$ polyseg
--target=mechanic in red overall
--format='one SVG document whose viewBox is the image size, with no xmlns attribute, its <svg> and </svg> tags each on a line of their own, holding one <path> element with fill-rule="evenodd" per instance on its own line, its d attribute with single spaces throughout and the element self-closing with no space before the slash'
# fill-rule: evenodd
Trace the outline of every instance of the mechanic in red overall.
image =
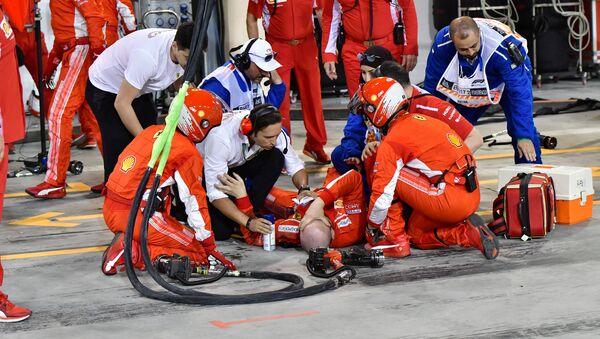
<svg viewBox="0 0 600 339">
<path fill-rule="evenodd" d="M 366 49 L 371 46 L 378 45 L 390 50 L 395 59 L 399 61 L 406 70 L 412 71 L 416 65 L 418 52 L 418 30 L 417 19 L 413 0 L 323 0 L 322 54 L 325 71 L 330 79 L 337 79 L 335 64 L 338 59 L 338 52 L 342 54 L 348 92 L 351 96 L 358 88 L 360 77 L 360 66 L 359 59 Z M 339 34 L 344 34 L 345 40 L 341 51 L 338 51 L 337 42 Z M 343 29 L 344 33 L 339 32 Z"/>
<path fill-rule="evenodd" d="M 367 239 L 371 245 L 394 245 L 405 246 L 407 235 L 414 246 L 423 249 L 445 247 L 452 245 L 477 248 L 489 259 L 494 259 L 498 253 L 498 241 L 492 232 L 474 214 L 479 205 L 480 195 L 473 154 L 454 130 L 440 120 L 418 114 L 408 114 L 409 104 L 406 94 L 400 84 L 391 78 L 380 77 L 370 81 L 360 88 L 358 110 L 375 126 L 380 128 L 385 137 L 377 150 L 368 216 Z M 412 208 L 406 234 L 404 230 L 406 223 L 404 218 L 389 223 L 388 212 L 391 206 L 402 202 Z"/>
<path fill-rule="evenodd" d="M 205 90 L 190 88 L 186 96 L 165 168 L 161 179 L 159 195 L 162 201 L 161 205 L 149 220 L 148 231 L 148 243 L 150 255 L 153 261 L 159 256 L 176 254 L 189 257 L 192 263 L 205 264 L 208 255 L 212 255 L 234 270 L 234 265 L 228 261 L 217 251 L 207 206 L 206 193 L 202 186 L 203 166 L 203 159 L 195 147 L 195 143 L 202 142 L 207 134 L 215 127 L 221 125 L 222 113 L 220 104 L 213 94 Z M 107 275 L 116 274 L 119 267 L 124 265 L 124 236 L 132 203 L 138 186 L 147 168 L 152 152 L 154 142 L 166 125 L 154 125 L 143 130 L 122 152 L 115 168 L 106 184 L 107 192 L 104 204 L 104 217 L 108 228 L 116 234 L 111 244 L 104 253 L 102 261 L 102 272 Z M 143 268 L 139 244 L 140 228 L 146 199 L 141 205 L 135 225 L 132 257 L 136 268 Z M 178 199 L 184 204 L 187 217 L 185 226 L 171 215 L 173 192 L 177 190 Z M 149 180 L 148 190 L 153 184 Z"/>
<path fill-rule="evenodd" d="M 130 33 L 136 30 L 136 21 L 131 0 L 101 0 L 103 7 L 103 11 L 107 21 L 106 32 L 106 44 L 108 48 L 119 39 L 119 25 L 120 23 L 125 35 Z M 86 139 L 81 144 L 77 145 L 78 148 L 83 149 L 93 148 L 97 146 L 102 153 L 102 145 L 101 140 L 95 140 L 94 135 L 98 127 L 95 117 L 89 105 L 83 105 L 78 112 L 82 133 Z M 91 191 L 101 194 L 104 184 L 92 186 Z"/>
<path fill-rule="evenodd" d="M 39 0 L 26 0 L 22 1 L 6 0 L 0 0 L 0 6 L 2 6 L 5 13 L 13 30 L 18 48 L 21 50 L 25 67 L 31 75 L 37 89 L 38 83 L 38 71 L 37 48 L 34 31 L 35 19 L 34 2 L 39 2 Z M 42 64 L 45 68 L 49 54 L 45 42 L 44 32 L 41 32 L 41 38 Z M 44 107 L 46 116 L 48 116 L 48 111 L 52 93 L 51 89 L 44 87 Z M 39 114 L 39 102 L 35 110 L 30 110 L 34 115 Z"/>
<path fill-rule="evenodd" d="M 408 112 L 434 118 L 444 122 L 460 137 L 471 152 L 475 153 L 483 143 L 483 138 L 476 128 L 459 113 L 452 104 L 439 98 L 412 84 L 408 73 L 401 65 L 393 61 L 385 61 L 374 71 L 375 75 L 388 77 L 397 81 L 402 87 L 409 101 Z M 371 132 L 367 127 L 367 136 L 361 158 L 362 164 L 364 166 L 369 186 L 372 184 L 373 168 L 377 148 L 380 144 L 380 140 L 370 141 L 368 136 Z M 358 97 L 357 93 L 353 99 Z"/>
<path fill-rule="evenodd" d="M 85 99 L 85 90 L 88 77 L 88 70 L 94 58 L 106 48 L 105 35 L 106 22 L 101 5 L 97 0 L 80 1 L 64 0 L 51 0 L 50 5 L 52 26 L 55 37 L 53 49 L 62 61 L 62 68 L 51 100 L 48 130 L 49 136 L 49 146 L 46 175 L 44 181 L 36 186 L 25 189 L 27 193 L 36 198 L 54 199 L 63 198 L 66 194 L 66 174 L 70 161 L 70 149 L 72 141 L 72 123 L 75 113 L 84 111 L 88 112 L 88 119 L 93 119 L 93 116 L 89 117 L 90 108 Z M 99 141 L 101 138 L 98 126 L 94 119 L 94 138 Z M 80 108 L 85 105 L 84 109 Z"/>
<path fill-rule="evenodd" d="M 108 21 L 106 32 L 106 42 L 108 47 L 118 40 L 119 36 L 118 32 L 120 23 L 124 33 L 126 35 L 136 30 L 137 28 L 136 20 L 132 0 L 102 0 L 105 16 Z"/>
<path fill-rule="evenodd" d="M 324 164 L 330 163 L 330 156 L 324 152 L 323 147 L 327 142 L 327 137 L 321 99 L 320 72 L 318 62 L 318 50 L 314 34 L 313 16 L 314 0 L 251 0 L 248 2 L 247 29 L 249 38 L 258 38 L 258 29 L 257 20 L 261 18 L 266 35 L 266 39 L 277 53 L 275 58 L 283 66 L 277 70 L 286 85 L 286 91 L 284 99 L 279 109 L 283 117 L 282 125 L 291 135 L 290 118 L 290 79 L 292 68 L 296 77 L 301 99 L 303 119 L 306 132 L 306 141 L 302 152 L 319 163 Z"/>
<path fill-rule="evenodd" d="M 24 138 L 25 134 L 25 116 L 22 101 L 22 92 L 15 49 L 15 39 L 13 31 L 0 7 L 0 68 L 2 72 L 0 79 L 0 85 L 3 90 L 0 93 L 0 223 L 2 219 L 2 212 L 8 165 L 8 149 L 7 144 Z M 31 314 L 30 310 L 15 305 L 8 300 L 8 296 L 4 294 L 0 291 L 0 322 L 15 322 L 27 319 Z M 0 261 L 0 286 L 2 285 L 3 279 L 3 269 Z"/>
<path fill-rule="evenodd" d="M 274 228 L 276 239 L 276 244 L 282 246 L 301 246 L 307 251 L 313 248 L 324 247 L 341 248 L 363 242 L 365 236 L 366 214 L 365 200 L 362 185 L 362 176 L 356 171 L 352 170 L 341 175 L 333 168 L 329 168 L 323 187 L 315 190 L 309 195 L 298 201 L 296 192 L 273 188 L 265 201 L 265 209 L 272 211 L 277 219 Z M 219 177 L 221 184 L 217 187 L 223 192 L 236 197 L 236 207 L 254 219 L 253 209 L 246 192 L 243 180 L 233 172 L 233 176 L 226 174 Z M 262 246 L 263 242 L 262 231 L 254 232 L 244 225 L 239 225 L 246 244 Z"/>
</svg>

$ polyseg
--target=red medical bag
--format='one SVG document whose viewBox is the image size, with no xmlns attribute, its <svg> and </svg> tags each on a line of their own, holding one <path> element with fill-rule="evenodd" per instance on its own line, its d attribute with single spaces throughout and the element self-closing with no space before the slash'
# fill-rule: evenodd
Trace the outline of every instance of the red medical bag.
<svg viewBox="0 0 600 339">
<path fill-rule="evenodd" d="M 552 178 L 545 174 L 537 173 L 520 173 L 511 179 L 500 191 L 493 204 L 493 221 L 487 226 L 497 235 L 503 235 L 508 238 L 520 238 L 525 241 L 530 238 L 543 237 L 553 229 L 555 224 L 555 194 Z"/>
</svg>

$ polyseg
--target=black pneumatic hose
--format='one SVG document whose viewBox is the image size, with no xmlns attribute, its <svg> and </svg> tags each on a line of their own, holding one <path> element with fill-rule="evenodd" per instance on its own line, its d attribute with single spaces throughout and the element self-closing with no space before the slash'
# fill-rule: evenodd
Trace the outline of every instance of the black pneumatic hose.
<svg viewBox="0 0 600 339">
<path fill-rule="evenodd" d="M 156 196 L 156 192 L 160 182 L 160 176 L 156 176 L 149 194 L 147 205 L 144 211 L 140 239 L 140 244 L 144 261 L 147 271 L 158 284 L 169 291 L 188 298 L 196 303 L 216 305 L 227 304 L 245 304 L 281 300 L 310 295 L 322 292 L 331 288 L 337 285 L 334 280 L 332 285 L 328 282 L 308 288 L 302 290 L 303 280 L 294 274 L 267 272 L 244 272 L 239 277 L 262 279 L 273 279 L 287 281 L 293 283 L 293 289 L 287 288 L 283 291 L 275 291 L 263 292 L 241 295 L 222 295 L 206 293 L 188 289 L 183 289 L 173 285 L 164 280 L 153 265 L 150 258 L 147 243 L 147 226 L 150 218 L 154 213 L 153 207 Z"/>
<path fill-rule="evenodd" d="M 154 291 L 141 283 L 137 275 L 133 266 L 131 250 L 132 246 L 134 228 L 142 197 L 144 193 L 146 185 L 152 172 L 152 168 L 148 168 L 144 174 L 136 193 L 129 216 L 125 237 L 124 252 L 126 271 L 128 278 L 136 290 L 146 297 L 157 300 L 188 304 L 195 304 L 216 305 L 225 304 L 224 301 L 228 304 L 233 304 L 233 301 L 238 304 L 257 302 L 282 300 L 307 295 L 315 294 L 327 290 L 336 288 L 343 283 L 340 281 L 331 280 L 324 284 L 318 285 L 302 290 L 295 290 L 296 293 L 284 293 L 274 294 L 267 300 L 261 300 L 261 299 L 230 296 L 225 297 L 234 298 L 238 300 L 223 300 L 215 295 L 206 294 L 206 296 L 184 296 L 170 293 Z M 241 274 L 242 277 L 263 279 L 272 277 L 274 273 L 268 272 L 246 272 Z M 281 277 L 292 281 L 295 276 L 288 274 L 277 274 Z M 142 230 L 147 229 L 148 224 L 142 223 Z M 146 248 L 147 255 L 147 238 L 145 243 L 142 247 Z M 144 261 L 149 263 L 149 257 L 145 256 Z M 301 296 L 297 291 L 304 291 Z M 149 269 L 153 268 L 150 262 Z M 148 206 L 152 206 L 150 200 Z"/>
<path fill-rule="evenodd" d="M 143 216 L 140 239 L 143 260 L 149 273 L 157 283 L 173 293 L 154 291 L 141 283 L 133 266 L 131 250 L 136 219 L 144 192 L 153 169 L 149 167 L 144 174 L 136 193 L 129 216 L 125 239 L 125 245 L 124 252 L 127 275 L 133 286 L 143 295 L 149 298 L 165 301 L 189 304 L 220 305 L 227 304 L 242 304 L 275 301 L 311 295 L 334 289 L 344 284 L 349 280 L 344 273 L 324 283 L 307 288 L 303 288 L 303 279 L 293 274 L 268 272 L 240 272 L 233 276 L 261 279 L 276 279 L 293 283 L 280 291 L 265 292 L 242 295 L 217 295 L 179 288 L 170 284 L 163 279 L 153 266 L 147 249 L 147 233 L 148 221 L 154 213 L 153 207 L 160 179 L 159 174 L 155 177 Z M 190 60 L 196 60 L 197 51 L 202 45 L 206 37 L 210 12 L 214 5 L 214 0 L 206 0 L 202 9 L 201 21 L 196 21 L 193 32 L 192 44 L 190 50 Z M 185 81 L 190 81 L 194 76 L 197 63 L 191 62 L 186 69 L 183 77 Z"/>
</svg>

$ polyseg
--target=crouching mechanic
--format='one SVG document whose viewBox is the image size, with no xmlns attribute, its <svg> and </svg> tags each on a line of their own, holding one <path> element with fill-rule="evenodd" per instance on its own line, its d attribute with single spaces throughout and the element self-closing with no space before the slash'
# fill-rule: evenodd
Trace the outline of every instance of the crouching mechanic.
<svg viewBox="0 0 600 339">
<path fill-rule="evenodd" d="M 258 105 L 251 111 L 240 112 L 223 121 L 222 125 L 208 136 L 204 142 L 197 146 L 205 161 L 204 175 L 211 219 L 214 226 L 213 230 L 217 240 L 228 239 L 240 223 L 255 231 L 269 232 L 271 223 L 263 218 L 250 218 L 236 207 L 235 202 L 217 187 L 220 175 L 235 172 L 249 184 L 248 195 L 256 215 L 259 215 L 266 198 L 280 176 L 284 168 L 291 177 L 293 184 L 298 190 L 298 198 L 309 193 L 308 176 L 304 168 L 304 164 L 291 145 L 289 137 L 281 128 L 282 117 L 279 111 L 272 105 Z"/>
<path fill-rule="evenodd" d="M 490 260 L 498 255 L 498 243 L 496 237 L 474 213 L 477 209 L 480 201 L 480 193 L 475 169 L 476 165 L 473 155 L 464 142 L 448 125 L 437 119 L 417 114 L 409 114 L 407 97 L 401 85 L 393 79 L 383 77 L 372 80 L 364 85 L 359 92 L 358 110 L 376 127 L 380 129 L 385 136 L 377 151 L 368 216 L 367 239 L 370 246 L 391 245 L 408 249 L 408 236 L 414 246 L 421 249 L 439 248 L 454 245 L 477 248 Z M 402 202 L 413 210 L 410 216 L 405 218 L 406 212 L 392 220 L 387 217 L 391 206 Z"/>
<path fill-rule="evenodd" d="M 194 144 L 201 142 L 212 129 L 221 124 L 222 110 L 219 101 L 209 92 L 191 87 L 187 93 L 164 171 L 158 192 L 161 204 L 149 221 L 148 230 L 148 244 L 150 256 L 153 260 L 162 255 L 173 255 L 188 256 L 191 262 L 197 264 L 206 264 L 207 256 L 211 255 L 233 269 L 234 265 L 223 257 L 216 249 L 206 202 L 205 192 L 202 186 L 202 175 L 203 161 Z M 104 205 L 104 218 L 109 229 L 115 233 L 115 237 L 108 249 L 104 252 L 102 260 L 102 272 L 107 275 L 115 274 L 119 266 L 124 265 L 124 234 L 128 221 L 129 212 L 138 186 L 144 174 L 151 156 L 153 143 L 164 129 L 166 125 L 155 125 L 145 129 L 128 145 L 118 159 L 117 166 L 110 176 L 106 186 L 107 193 Z M 139 244 L 141 224 L 146 197 L 141 205 L 136 222 L 133 239 L 132 256 L 136 268 L 144 268 Z M 183 203 L 187 216 L 187 227 L 170 215 L 174 195 Z M 148 190 L 153 183 L 148 182 Z"/>
<path fill-rule="evenodd" d="M 297 193 L 276 188 L 272 189 L 265 203 L 265 208 L 274 212 L 278 219 L 275 223 L 276 244 L 280 246 L 296 246 L 300 245 L 307 251 L 313 248 L 325 247 L 338 248 L 350 246 L 363 241 L 365 232 L 366 218 L 365 200 L 362 185 L 362 177 L 357 171 L 352 170 L 340 175 L 334 168 L 330 168 L 325 179 L 324 186 L 316 190 L 309 196 L 299 201 L 296 197 Z M 233 176 L 225 174 L 219 177 L 221 183 L 216 185 L 220 190 L 236 198 L 236 207 L 254 219 L 253 209 L 246 192 L 243 180 L 233 172 Z M 241 224 L 240 226 L 244 239 L 250 245 L 262 246 L 263 242 L 262 234 L 267 232 L 253 232 Z"/>
<path fill-rule="evenodd" d="M 401 65 L 394 61 L 384 61 L 367 77 L 367 81 L 372 79 L 376 76 L 382 76 L 391 78 L 400 83 L 410 103 L 408 111 L 414 114 L 420 114 L 440 120 L 446 123 L 463 139 L 466 146 L 474 153 L 478 150 L 483 143 L 483 138 L 476 128 L 459 113 L 451 103 L 440 99 L 415 85 L 411 83 L 409 74 Z M 350 168 L 351 164 L 355 166 L 362 163 L 369 174 L 369 163 L 365 157 L 375 152 L 381 141 L 380 131 L 362 117 L 351 114 L 344 129 L 344 137 L 333 153 L 340 155 L 335 157 L 334 165 L 342 174 Z"/>
</svg>

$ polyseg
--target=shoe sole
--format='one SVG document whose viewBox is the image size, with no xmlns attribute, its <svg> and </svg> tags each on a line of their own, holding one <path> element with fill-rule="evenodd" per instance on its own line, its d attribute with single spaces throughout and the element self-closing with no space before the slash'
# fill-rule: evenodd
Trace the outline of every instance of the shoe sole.
<svg viewBox="0 0 600 339">
<path fill-rule="evenodd" d="M 90 149 L 97 148 L 97 144 L 93 144 L 91 145 L 82 145 L 76 147 L 79 149 Z"/>
<path fill-rule="evenodd" d="M 61 199 L 65 197 L 66 196 L 66 192 L 65 195 L 59 197 L 45 196 L 38 196 L 31 192 L 27 190 L 25 190 L 26 193 L 31 196 L 38 199 Z"/>
<path fill-rule="evenodd" d="M 72 144 L 70 145 L 77 147 L 81 145 L 87 140 L 87 136 L 84 134 L 83 134 L 72 140 Z"/>
<path fill-rule="evenodd" d="M 19 322 L 28 319 L 31 315 L 32 314 L 28 314 L 28 315 L 20 317 L 8 317 L 6 318 L 0 317 L 0 323 L 10 323 Z"/>
<path fill-rule="evenodd" d="M 478 229 L 480 234 L 480 237 L 483 249 L 482 253 L 487 259 L 491 260 L 496 258 L 499 253 L 499 243 L 497 238 L 494 234 L 485 224 L 484 220 L 480 216 L 476 215 L 473 215 L 468 218 L 472 225 Z"/>
<path fill-rule="evenodd" d="M 331 163 L 331 160 L 324 162 L 317 160 L 316 155 L 315 155 L 311 152 L 309 152 L 305 150 L 303 150 L 303 154 L 309 157 L 314 161 L 319 164 L 326 165 Z"/>
<path fill-rule="evenodd" d="M 114 272 L 106 272 L 104 269 L 107 259 L 107 255 L 108 251 L 120 237 L 119 236 L 115 236 L 107 248 L 103 253 L 102 257 L 101 268 L 102 273 L 108 276 L 111 276 L 117 274 L 117 271 L 116 267 L 111 268 L 114 269 Z M 121 234 L 123 233 L 118 233 Z"/>
</svg>

